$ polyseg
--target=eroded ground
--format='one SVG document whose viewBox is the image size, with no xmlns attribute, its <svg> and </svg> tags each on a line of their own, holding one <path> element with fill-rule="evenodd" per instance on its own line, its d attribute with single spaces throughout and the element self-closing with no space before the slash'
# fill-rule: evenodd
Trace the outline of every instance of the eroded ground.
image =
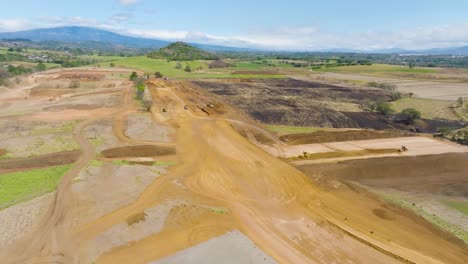
<svg viewBox="0 0 468 264">
<path fill-rule="evenodd" d="M 154 101 L 150 113 L 143 112 L 133 98 L 133 85 L 122 78 L 119 71 L 83 70 L 63 72 L 57 71 L 34 77 L 31 86 L 12 89 L 0 94 L 0 102 L 14 102 L 18 109 L 4 103 L 6 125 L 19 120 L 27 122 L 17 129 L 27 137 L 38 126 L 47 126 L 41 133 L 50 137 L 69 136 L 80 156 L 62 176 L 55 192 L 42 197 L 46 202 L 30 200 L 0 211 L 3 229 L 18 230 L 18 223 L 11 219 L 22 219 L 25 232 L 10 232 L 0 251 L 0 258 L 5 263 L 185 263 L 246 263 L 465 263 L 468 256 L 467 246 L 451 235 L 444 233 L 424 219 L 349 186 L 337 178 L 321 182 L 263 150 L 269 147 L 279 150 L 304 146 L 287 144 L 269 133 L 244 114 L 186 82 L 154 80 L 146 83 Z M 378 141 L 373 143 L 345 142 L 339 144 L 367 149 L 380 144 L 400 145 L 402 141 L 415 144 L 409 151 L 428 151 L 421 145 L 436 144 L 447 152 L 455 146 L 429 138 L 391 138 L 392 142 Z M 13 158 L 29 158 L 68 150 L 64 145 L 37 153 L 28 151 L 35 142 L 19 142 L 21 153 L 11 145 L 1 143 L 0 148 L 6 150 L 6 160 Z M 67 82 L 76 78 L 85 84 L 72 91 L 56 82 Z M 23 214 L 25 206 L 32 206 L 43 214 Z M 51 86 L 45 95 L 31 91 Z M 332 95 L 343 91 L 327 87 Z"/>
</svg>

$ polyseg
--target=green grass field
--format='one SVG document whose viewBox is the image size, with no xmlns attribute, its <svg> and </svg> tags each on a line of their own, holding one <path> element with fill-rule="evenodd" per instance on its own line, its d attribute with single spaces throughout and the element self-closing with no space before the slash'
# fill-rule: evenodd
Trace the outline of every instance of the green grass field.
<svg viewBox="0 0 468 264">
<path fill-rule="evenodd" d="M 399 196 L 387 193 L 381 193 L 381 197 L 388 202 L 393 203 L 407 209 L 412 211 L 418 215 L 424 218 L 431 223 L 440 228 L 453 234 L 464 241 L 468 243 L 468 232 L 461 227 L 457 225 L 452 224 L 438 216 L 434 214 L 431 214 L 417 206 L 414 206 L 400 197 Z"/>
<path fill-rule="evenodd" d="M 289 134 L 306 133 L 310 133 L 318 131 L 320 129 L 313 127 L 299 127 L 295 126 L 275 125 L 266 125 L 266 128 L 270 131 L 275 132 L 281 134 Z"/>
<path fill-rule="evenodd" d="M 463 214 L 468 216 L 468 202 L 456 201 L 450 200 L 446 200 L 448 201 L 444 201 L 444 205 L 445 204 L 450 207 L 458 211 Z"/>
<path fill-rule="evenodd" d="M 72 165 L 64 165 L 52 167 L 11 173 L 0 175 L 0 209 L 8 207 L 20 202 L 26 201 L 47 193 L 54 191 L 63 175 L 70 169 Z"/>
<path fill-rule="evenodd" d="M 137 69 L 143 71 L 147 73 L 153 73 L 157 71 L 161 72 L 163 75 L 173 77 L 184 77 L 192 74 L 184 71 L 184 70 L 175 68 L 177 62 L 167 62 L 166 60 L 154 59 L 149 58 L 145 56 L 136 56 L 134 57 L 108 57 L 110 58 L 114 58 L 114 60 L 107 60 L 105 63 L 101 62 L 96 64 L 106 67 L 111 63 L 115 63 L 116 67 L 121 67 Z M 206 63 L 199 61 L 191 61 L 189 62 L 182 62 L 183 69 L 188 64 L 194 70 L 199 68 L 206 69 L 209 67 Z"/>
<path fill-rule="evenodd" d="M 315 71 L 327 72 L 331 72 L 351 74 L 374 75 L 384 75 L 399 74 L 403 73 L 404 74 L 430 74 L 437 73 L 437 69 L 421 68 L 411 68 L 404 66 L 395 65 L 379 64 L 375 64 L 371 65 L 357 65 L 353 66 L 331 67 L 324 67 Z"/>
<path fill-rule="evenodd" d="M 20 65 L 22 65 L 27 68 L 34 68 L 36 67 L 38 63 L 29 62 L 15 61 L 8 61 L 10 62 L 5 62 L 5 64 Z M 61 66 L 60 64 L 50 63 L 44 63 L 44 66 L 45 64 L 47 70 L 58 68 L 62 67 Z"/>
<path fill-rule="evenodd" d="M 453 106 L 454 102 L 436 100 L 424 99 L 408 98 L 404 98 L 397 101 L 391 103 L 392 108 L 396 111 L 399 112 L 407 108 L 413 108 L 421 112 L 422 118 L 431 119 L 459 120 L 460 119 L 454 112 L 450 107 Z"/>
<path fill-rule="evenodd" d="M 103 67 L 109 67 L 110 63 L 114 63 L 118 67 L 135 69 L 143 71 L 150 74 L 159 71 L 165 76 L 175 78 L 183 78 L 187 79 L 194 78 L 284 78 L 283 75 L 248 74 L 231 74 L 231 72 L 238 70 L 247 70 L 246 66 L 227 68 L 229 69 L 215 70 L 210 70 L 208 66 L 209 61 L 195 61 L 181 62 L 182 66 L 182 69 L 175 69 L 177 62 L 173 61 L 169 62 L 165 60 L 157 59 L 152 59 L 145 56 L 137 56 L 135 57 L 109 57 L 110 60 L 104 62 L 96 63 L 96 65 L 100 65 Z M 183 70 L 187 64 L 192 68 L 192 72 L 187 72 Z M 102 58 L 101 56 L 96 58 Z"/>
<path fill-rule="evenodd" d="M 344 131 L 355 130 L 357 129 L 343 128 L 336 128 L 314 127 L 304 127 L 296 126 L 276 125 L 266 125 L 267 130 L 277 133 L 280 135 L 292 134 L 305 133 L 311 133 L 319 131 Z"/>
</svg>

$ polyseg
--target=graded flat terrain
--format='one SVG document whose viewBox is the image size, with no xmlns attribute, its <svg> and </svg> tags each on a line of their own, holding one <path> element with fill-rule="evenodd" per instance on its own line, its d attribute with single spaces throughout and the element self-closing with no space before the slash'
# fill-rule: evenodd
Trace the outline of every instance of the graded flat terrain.
<svg viewBox="0 0 468 264">
<path fill-rule="evenodd" d="M 437 81 L 429 81 L 425 79 L 418 80 L 391 78 L 393 77 L 378 77 L 355 74 L 339 73 L 314 73 L 305 79 L 325 79 L 330 81 L 337 80 L 343 80 L 341 81 L 350 80 L 359 81 L 364 83 L 373 82 L 392 84 L 396 85 L 399 91 L 407 93 L 413 93 L 417 98 L 430 99 L 455 101 L 460 97 L 468 97 L 468 87 L 466 83 L 447 82 Z"/>
<path fill-rule="evenodd" d="M 113 71 L 83 70 L 73 73 L 73 77 L 106 75 L 103 79 L 88 80 L 85 86 L 68 95 L 57 96 L 48 106 L 63 105 L 64 109 L 57 111 L 43 108 L 51 99 L 42 95 L 33 99 L 42 102 L 31 106 L 29 90 L 35 87 L 10 89 L 0 100 L 13 100 L 21 107 L 27 107 L 30 112 L 9 118 L 34 122 L 76 122 L 71 130 L 64 132 L 73 138 L 82 155 L 63 176 L 44 215 L 33 220 L 32 228 L 14 239 L 14 243 L 0 249 L 0 258 L 5 263 L 165 263 L 190 259 L 219 263 L 219 259 L 242 255 L 242 263 L 462 263 L 468 258 L 467 247 L 453 237 L 439 231 L 426 221 L 401 209 L 387 208 L 386 204 L 336 182 L 323 186 L 289 164 L 264 151 L 250 136 L 251 131 L 242 136 L 234 126 L 254 131 L 275 144 L 281 142 L 242 113 L 187 82 L 152 80 L 146 83 L 153 100 L 151 120 L 157 127 L 169 127 L 152 135 L 134 133 L 129 117 L 142 114 L 133 96 L 133 84 L 113 76 Z M 418 141 L 412 137 L 359 143 L 347 143 L 345 147 L 392 147 L 403 142 L 409 144 L 415 140 L 414 152 L 427 153 L 430 144 L 443 153 L 447 152 L 448 146 L 463 152 L 455 146 L 423 138 Z M 67 99 L 78 94 L 91 97 L 108 89 L 117 90 L 117 102 L 106 105 L 106 99 L 96 100 L 100 107 L 95 109 L 72 109 L 76 103 L 67 103 Z M 390 221 L 375 214 L 375 209 L 396 220 Z M 329 93 L 340 93 L 334 87 L 329 87 Z M 18 207 L 14 206 L 7 209 L 22 212 Z M 60 72 L 53 72 L 55 78 L 62 76 Z M 1 149 L 13 150 L 0 145 Z M 212 253 L 209 249 L 219 249 Z M 141 159 L 141 164 L 134 159 Z"/>
</svg>

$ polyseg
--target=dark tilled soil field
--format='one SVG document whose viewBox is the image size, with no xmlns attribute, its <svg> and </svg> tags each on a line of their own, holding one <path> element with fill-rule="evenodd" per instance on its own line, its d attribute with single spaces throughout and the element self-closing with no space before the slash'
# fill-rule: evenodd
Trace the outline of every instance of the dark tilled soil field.
<svg viewBox="0 0 468 264">
<path fill-rule="evenodd" d="M 243 110 L 259 121 L 270 124 L 278 124 L 300 126 L 310 126 L 344 128 L 365 128 L 380 129 L 393 128 L 396 126 L 375 113 L 367 112 L 351 112 L 342 104 L 347 106 L 352 105 L 359 110 L 359 105 L 366 100 L 376 101 L 380 99 L 387 99 L 388 94 L 384 90 L 374 89 L 360 89 L 291 79 L 256 79 L 249 82 L 238 82 L 194 81 L 193 83 L 212 93 L 219 95 L 231 104 Z"/>
<path fill-rule="evenodd" d="M 388 189 L 392 189 L 417 193 L 436 194 L 451 196 L 459 196 L 468 197 L 468 158 L 468 153 L 419 156 L 410 157 L 408 156 L 402 157 L 390 157 L 348 161 L 326 164 L 316 164 L 304 165 L 297 167 L 308 175 L 321 175 L 322 180 L 334 179 L 333 180 L 357 182 L 364 185 L 376 188 Z"/>
<path fill-rule="evenodd" d="M 140 146 L 134 146 L 120 147 L 109 149 L 102 151 L 102 155 L 106 158 L 113 158 L 134 157 L 152 157 L 157 156 L 172 155 L 176 154 L 175 148 L 167 147 L 156 146 L 146 145 Z"/>
<path fill-rule="evenodd" d="M 221 97 L 227 102 L 244 111 L 258 121 L 268 124 L 340 128 L 362 128 L 382 130 L 387 129 L 407 130 L 415 127 L 419 132 L 434 133 L 441 127 L 449 127 L 455 129 L 465 126 L 462 122 L 443 120 L 422 120 L 412 127 L 408 127 L 402 123 L 373 112 L 367 111 L 365 107 L 360 107 L 366 102 L 375 102 L 381 100 L 389 100 L 389 93 L 383 89 L 367 88 L 356 88 L 292 79 L 244 79 L 240 80 L 213 80 L 193 81 L 194 84 Z"/>
<path fill-rule="evenodd" d="M 12 158 L 8 159 L 0 160 L 0 170 L 10 170 L 30 168 L 41 167 L 45 167 L 61 165 L 70 164 L 78 160 L 81 154 L 81 150 L 74 150 L 72 151 L 65 151 L 54 153 L 47 154 L 39 156 L 23 158 Z"/>
</svg>

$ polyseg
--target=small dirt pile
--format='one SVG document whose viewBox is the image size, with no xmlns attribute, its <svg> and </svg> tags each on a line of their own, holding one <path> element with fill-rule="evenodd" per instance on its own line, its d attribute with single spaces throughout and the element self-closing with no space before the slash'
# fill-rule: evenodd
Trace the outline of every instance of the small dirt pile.
<svg viewBox="0 0 468 264">
<path fill-rule="evenodd" d="M 114 148 L 105 150 L 101 153 L 104 157 L 109 158 L 137 157 L 152 157 L 159 156 L 172 155 L 176 154 L 175 148 L 147 145 L 143 145 L 139 146 L 130 146 Z"/>
</svg>

